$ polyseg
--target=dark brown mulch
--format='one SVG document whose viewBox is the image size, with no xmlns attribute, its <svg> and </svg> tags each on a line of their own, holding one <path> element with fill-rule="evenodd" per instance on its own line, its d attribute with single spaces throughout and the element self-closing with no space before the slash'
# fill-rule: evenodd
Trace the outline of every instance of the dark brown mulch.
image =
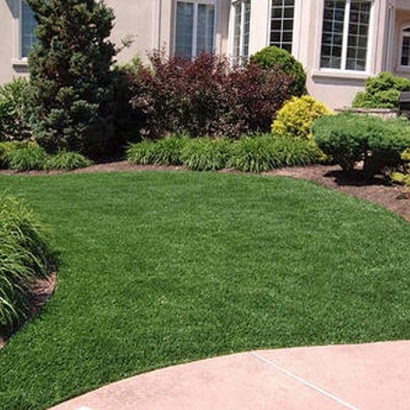
<svg viewBox="0 0 410 410">
<path fill-rule="evenodd" d="M 410 223 L 410 193 L 406 188 L 391 184 L 386 178 L 379 176 L 370 181 L 365 181 L 360 170 L 348 174 L 344 172 L 337 166 L 312 166 L 308 167 L 285 168 L 262 174 L 268 176 L 284 176 L 312 181 L 318 184 L 355 197 L 363 199 L 382 206 L 400 215 Z M 167 171 L 171 170 L 176 171 L 185 169 L 181 167 L 155 166 L 144 166 L 132 165 L 124 161 L 94 165 L 87 168 L 71 171 L 73 173 L 111 172 L 126 171 L 151 171 L 158 170 Z M 53 292 L 56 281 L 56 275 L 52 274 L 49 281 L 39 281 L 33 289 L 31 298 L 32 306 L 30 317 L 36 314 Z M 12 171 L 0 171 L 0 175 L 53 175 L 66 173 L 62 171 L 34 171 L 26 173 L 19 173 Z M 224 170 L 220 172 L 237 172 L 230 170 Z M 0 338 L 0 349 L 3 342 Z"/>
</svg>

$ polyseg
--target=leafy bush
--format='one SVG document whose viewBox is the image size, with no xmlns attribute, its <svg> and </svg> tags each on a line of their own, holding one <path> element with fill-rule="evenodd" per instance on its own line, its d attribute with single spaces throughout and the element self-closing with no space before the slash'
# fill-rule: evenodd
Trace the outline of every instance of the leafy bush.
<svg viewBox="0 0 410 410">
<path fill-rule="evenodd" d="M 8 169 L 19 171 L 41 170 L 44 169 L 45 164 L 47 156 L 43 148 L 37 144 L 32 142 L 17 144 L 12 143 L 8 151 L 7 149 L 3 156 L 3 161 Z"/>
<path fill-rule="evenodd" d="M 1 86 L 0 87 L 0 141 L 4 141 L 23 140 L 28 139 L 31 135 L 31 131 L 29 121 L 29 110 L 27 100 L 27 96 L 29 93 L 29 83 L 26 79 L 19 77 Z"/>
<path fill-rule="evenodd" d="M 193 137 L 202 136 L 226 136 L 236 138 L 245 133 L 256 131 L 269 131 L 272 117 L 289 96 L 288 88 L 291 78 L 278 69 L 265 69 L 251 63 L 245 67 L 231 67 L 227 59 L 213 54 L 200 53 L 193 61 L 179 58 L 174 56 L 167 59 L 158 51 L 150 56 L 152 68 L 141 66 L 131 74 L 129 80 L 133 96 L 131 102 L 139 127 L 139 131 L 142 137 L 154 138 L 170 133 L 188 134 Z"/>
<path fill-rule="evenodd" d="M 113 99 L 113 81 L 111 67 L 115 53 L 115 46 L 108 40 L 113 25 L 114 15 L 104 2 L 93 0 L 26 0 L 33 12 L 38 23 L 36 31 L 37 42 L 33 47 L 29 56 L 30 81 L 32 86 L 31 103 L 33 110 L 31 118 L 33 134 L 37 142 L 49 152 L 55 152 L 59 150 L 70 150 L 84 153 L 88 155 L 99 155 L 113 135 L 113 115 L 108 103 Z"/>
<path fill-rule="evenodd" d="M 332 156 L 335 162 L 341 165 L 342 169 L 349 171 L 353 169 L 356 162 L 363 159 L 366 177 L 371 177 L 386 166 L 395 166 L 401 162 L 400 153 L 410 146 L 410 126 L 407 121 L 402 119 L 384 120 L 378 117 L 346 113 L 334 116 L 325 116 L 315 121 L 312 128 L 314 141 L 325 154 Z"/>
<path fill-rule="evenodd" d="M 275 46 L 269 46 L 252 55 L 250 59 L 251 63 L 255 63 L 259 66 L 266 69 L 278 69 L 287 75 L 292 75 L 292 81 L 289 87 L 289 91 L 291 96 L 301 96 L 306 94 L 306 74 L 301 63 L 294 58 L 291 54 L 286 51 Z"/>
<path fill-rule="evenodd" d="M 326 106 L 310 96 L 304 96 L 300 97 L 292 97 L 292 99 L 286 102 L 278 112 L 272 126 L 272 132 L 279 134 L 285 133 L 298 138 L 311 139 L 311 127 L 314 120 L 324 115 L 331 115 L 332 113 Z"/>
<path fill-rule="evenodd" d="M 181 157 L 183 165 L 192 170 L 203 171 L 209 170 L 213 171 L 225 168 L 230 155 L 230 152 L 232 143 L 230 140 L 223 138 L 198 138 L 187 141 L 182 150 Z"/>
<path fill-rule="evenodd" d="M 12 197 L 4 196 L 0 198 L 0 337 L 6 337 L 12 329 L 22 322 L 28 312 L 27 297 L 30 286 L 35 279 L 46 277 L 50 271 L 51 252 L 47 233 L 44 226 L 33 212 L 22 202 Z"/>
<path fill-rule="evenodd" d="M 401 77 L 396 77 L 388 72 L 382 72 L 376 77 L 371 77 L 366 80 L 365 85 L 365 91 L 358 93 L 353 100 L 352 106 L 356 108 L 398 108 L 398 104 L 400 93 L 403 91 L 410 91 L 410 81 Z"/>
<path fill-rule="evenodd" d="M 259 135 L 255 136 L 247 136 L 242 138 L 234 143 L 232 155 L 227 166 L 246 172 L 262 172 L 286 166 L 301 166 L 310 165 L 318 162 L 320 156 L 320 152 L 316 146 L 311 142 L 306 140 L 289 138 L 290 137 L 266 135 Z"/>
<path fill-rule="evenodd" d="M 66 151 L 62 151 L 54 155 L 48 156 L 45 162 L 45 168 L 51 170 L 72 170 L 80 168 L 84 168 L 92 165 L 92 161 L 91 161 L 79 153 Z"/>
</svg>

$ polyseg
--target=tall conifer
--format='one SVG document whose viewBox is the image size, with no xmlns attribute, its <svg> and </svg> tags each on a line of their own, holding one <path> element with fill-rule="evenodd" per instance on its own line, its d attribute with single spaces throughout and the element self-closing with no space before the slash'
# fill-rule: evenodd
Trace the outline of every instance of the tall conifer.
<svg viewBox="0 0 410 410">
<path fill-rule="evenodd" d="M 112 119 L 106 104 L 112 97 L 112 76 L 111 67 L 115 53 L 115 47 L 109 40 L 114 18 L 113 11 L 105 5 L 103 1 L 87 0 L 26 0 L 33 11 L 38 24 L 36 34 L 38 39 L 29 56 L 29 68 L 32 87 L 32 113 L 31 120 L 34 136 L 39 143 L 49 151 L 64 149 L 74 150 L 93 155 L 100 153 L 112 132 Z"/>
</svg>

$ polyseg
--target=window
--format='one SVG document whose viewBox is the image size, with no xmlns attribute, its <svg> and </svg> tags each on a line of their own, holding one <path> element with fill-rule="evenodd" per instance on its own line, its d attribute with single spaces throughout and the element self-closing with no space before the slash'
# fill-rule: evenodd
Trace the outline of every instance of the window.
<svg viewBox="0 0 410 410">
<path fill-rule="evenodd" d="M 401 43 L 400 62 L 400 66 L 405 67 L 409 67 L 410 69 L 410 27 L 406 27 L 402 29 L 401 34 Z"/>
<path fill-rule="evenodd" d="M 249 49 L 250 27 L 251 5 L 250 0 L 242 0 L 234 3 L 233 6 L 234 19 L 233 38 L 233 55 L 234 61 L 239 63 L 247 60 L 249 56 Z"/>
<path fill-rule="evenodd" d="M 295 0 L 272 0 L 271 13 L 270 42 L 270 44 L 286 50 L 290 53 L 292 52 L 295 9 Z"/>
<path fill-rule="evenodd" d="M 200 1 L 193 0 L 191 1 L 177 1 L 176 6 L 175 41 L 175 54 L 179 56 L 191 58 L 196 56 L 200 51 L 212 52 L 214 49 L 215 25 L 215 5 L 214 1 L 208 1 L 204 0 Z"/>
<path fill-rule="evenodd" d="M 30 50 L 37 40 L 34 32 L 37 25 L 34 15 L 32 11 L 26 2 L 23 0 L 21 2 L 21 10 L 20 17 L 21 15 L 20 24 L 20 58 L 27 58 Z"/>
<path fill-rule="evenodd" d="M 369 34 L 372 6 L 371 0 L 325 0 L 323 22 L 320 66 L 323 68 L 358 71 L 366 71 L 367 67 L 369 38 Z"/>
</svg>

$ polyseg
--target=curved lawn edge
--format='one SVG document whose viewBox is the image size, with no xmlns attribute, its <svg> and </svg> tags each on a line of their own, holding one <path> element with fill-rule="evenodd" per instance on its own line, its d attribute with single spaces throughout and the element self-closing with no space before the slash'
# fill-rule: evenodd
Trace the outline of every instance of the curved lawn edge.
<svg viewBox="0 0 410 410">
<path fill-rule="evenodd" d="M 326 190 L 308 182 L 289 179 L 220 174 L 176 173 L 147 173 L 91 174 L 33 178 L 0 178 L 0 186 L 25 195 L 53 228 L 62 261 L 56 293 L 39 316 L 14 337 L 0 354 L 0 404 L 6 408 L 44 408 L 104 384 L 153 369 L 203 358 L 262 348 L 408 339 L 409 311 L 407 307 L 409 280 L 405 274 L 409 258 L 410 227 L 401 218 L 371 204 Z"/>
</svg>

